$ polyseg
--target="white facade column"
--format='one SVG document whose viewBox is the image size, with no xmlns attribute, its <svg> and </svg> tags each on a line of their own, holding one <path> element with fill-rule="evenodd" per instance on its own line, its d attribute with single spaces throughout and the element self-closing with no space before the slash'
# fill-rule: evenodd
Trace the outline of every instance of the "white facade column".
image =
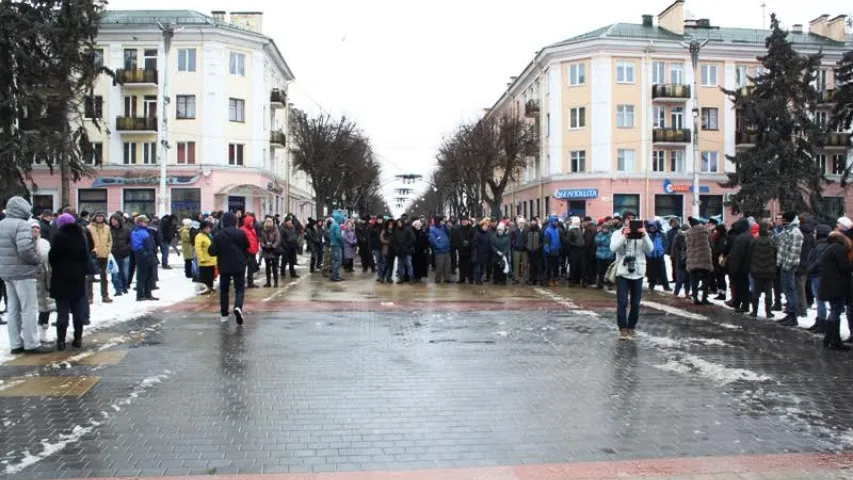
<svg viewBox="0 0 853 480">
<path fill-rule="evenodd" d="M 613 89 L 612 60 L 610 56 L 592 57 L 591 63 L 592 65 L 590 78 L 591 86 L 591 158 L 592 172 L 610 172 L 612 163 L 612 136 L 613 132 L 612 117 L 612 101 Z"/>
</svg>

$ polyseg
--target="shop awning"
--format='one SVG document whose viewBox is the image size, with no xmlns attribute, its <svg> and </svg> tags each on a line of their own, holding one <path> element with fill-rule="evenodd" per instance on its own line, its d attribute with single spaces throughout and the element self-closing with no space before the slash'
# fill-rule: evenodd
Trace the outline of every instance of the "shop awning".
<svg viewBox="0 0 853 480">
<path fill-rule="evenodd" d="M 272 193 L 256 185 L 248 184 L 232 184 L 221 189 L 214 195 L 219 196 L 224 195 L 239 196 L 264 196 L 271 195 Z"/>
</svg>

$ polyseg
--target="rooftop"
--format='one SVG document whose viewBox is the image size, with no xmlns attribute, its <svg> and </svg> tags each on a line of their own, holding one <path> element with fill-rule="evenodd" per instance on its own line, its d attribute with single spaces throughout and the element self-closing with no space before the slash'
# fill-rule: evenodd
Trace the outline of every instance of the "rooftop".
<svg viewBox="0 0 853 480">
<path fill-rule="evenodd" d="M 219 20 L 194 10 L 105 10 L 102 16 L 101 25 L 155 25 L 159 23 L 165 24 L 188 25 L 213 25 L 255 35 L 260 35 L 259 33 L 237 26 L 231 23 Z"/>
</svg>

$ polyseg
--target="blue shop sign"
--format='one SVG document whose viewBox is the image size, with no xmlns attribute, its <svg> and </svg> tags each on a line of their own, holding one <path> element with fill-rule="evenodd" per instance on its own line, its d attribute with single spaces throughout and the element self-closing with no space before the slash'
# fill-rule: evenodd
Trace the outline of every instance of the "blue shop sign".
<svg viewBox="0 0 853 480">
<path fill-rule="evenodd" d="M 598 198 L 598 189 L 594 188 L 588 188 L 586 189 L 559 189 L 555 192 L 554 197 L 556 199 L 594 199 Z"/>
<path fill-rule="evenodd" d="M 155 186 L 160 184 L 160 176 L 144 176 L 142 177 L 100 177 L 96 178 L 92 185 L 93 188 L 115 186 Z M 173 185 L 177 186 L 190 185 L 194 183 L 198 180 L 198 175 L 194 176 L 175 176 L 167 177 L 167 185 Z"/>
</svg>

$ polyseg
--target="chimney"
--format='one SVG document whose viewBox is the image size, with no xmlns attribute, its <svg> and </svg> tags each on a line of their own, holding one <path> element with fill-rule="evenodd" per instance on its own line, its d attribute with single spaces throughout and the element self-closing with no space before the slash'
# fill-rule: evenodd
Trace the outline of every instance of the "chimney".
<svg viewBox="0 0 853 480">
<path fill-rule="evenodd" d="M 230 12 L 230 23 L 234 25 L 256 33 L 263 33 L 262 24 L 263 12 Z"/>
<path fill-rule="evenodd" d="M 828 14 L 824 14 L 809 22 L 809 33 L 817 35 L 826 37 L 827 23 L 829 16 Z"/>
<path fill-rule="evenodd" d="M 685 18 L 684 13 L 684 0 L 674 0 L 676 1 L 658 15 L 658 25 L 662 28 L 679 35 L 684 35 L 684 22 Z"/>
<path fill-rule="evenodd" d="M 645 27 L 652 27 L 653 25 L 653 15 L 645 14 L 643 15 L 642 16 L 642 25 Z"/>
<path fill-rule="evenodd" d="M 791 32 L 797 34 L 802 34 L 803 32 L 803 25 L 801 24 L 794 24 L 792 27 Z"/>
<path fill-rule="evenodd" d="M 846 38 L 846 15 L 839 15 L 828 21 L 826 25 L 826 37 L 837 42 L 845 42 Z"/>
<path fill-rule="evenodd" d="M 214 20 L 218 21 L 219 22 L 225 22 L 225 18 L 226 12 L 224 11 L 220 11 L 216 10 L 218 11 L 212 11 L 211 14 Z"/>
</svg>

